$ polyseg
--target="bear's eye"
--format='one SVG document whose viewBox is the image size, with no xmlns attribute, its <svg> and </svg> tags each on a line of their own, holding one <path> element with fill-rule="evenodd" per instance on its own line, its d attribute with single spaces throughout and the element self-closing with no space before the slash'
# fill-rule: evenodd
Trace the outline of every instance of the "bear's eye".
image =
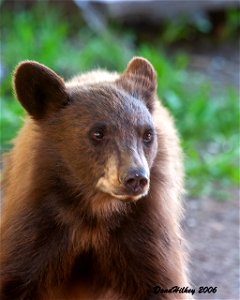
<svg viewBox="0 0 240 300">
<path fill-rule="evenodd" d="M 153 131 L 150 129 L 149 129 L 145 131 L 143 137 L 143 142 L 146 144 L 150 144 L 153 140 Z"/>
<path fill-rule="evenodd" d="M 106 128 L 107 127 L 99 125 L 101 126 L 94 126 L 90 132 L 90 137 L 93 142 L 97 143 L 101 142 L 104 138 L 106 133 Z"/>
<path fill-rule="evenodd" d="M 92 138 L 95 140 L 99 141 L 103 139 L 104 138 L 104 134 L 103 130 L 97 130 L 92 133 Z"/>
</svg>

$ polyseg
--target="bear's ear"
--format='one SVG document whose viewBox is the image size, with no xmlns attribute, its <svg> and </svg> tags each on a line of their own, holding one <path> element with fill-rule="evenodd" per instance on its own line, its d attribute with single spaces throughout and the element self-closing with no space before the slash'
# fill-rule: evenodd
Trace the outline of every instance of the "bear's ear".
<svg viewBox="0 0 240 300">
<path fill-rule="evenodd" d="M 118 81 L 123 88 L 127 90 L 130 94 L 143 100 L 150 111 L 152 111 L 155 99 L 156 90 L 157 86 L 157 78 L 156 73 L 153 67 L 149 61 L 141 57 L 134 57 L 128 64 L 126 69 L 121 76 Z"/>
<path fill-rule="evenodd" d="M 22 105 L 29 114 L 35 119 L 41 119 L 45 117 L 51 113 L 51 112 L 56 111 L 64 106 L 68 101 L 68 96 L 65 87 L 64 80 L 60 77 L 54 72 L 50 69 L 43 65 L 33 61 L 26 61 L 19 64 L 16 69 L 14 75 L 13 80 L 14 88 L 17 98 Z"/>
</svg>

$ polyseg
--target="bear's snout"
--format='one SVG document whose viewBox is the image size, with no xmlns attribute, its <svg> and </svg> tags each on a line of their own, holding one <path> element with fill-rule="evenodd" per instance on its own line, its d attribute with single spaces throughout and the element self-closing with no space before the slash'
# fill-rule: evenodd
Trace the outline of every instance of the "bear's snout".
<svg viewBox="0 0 240 300">
<path fill-rule="evenodd" d="M 127 158 L 131 162 L 125 162 L 124 166 L 121 168 L 119 168 L 118 160 L 116 156 L 112 155 L 108 160 L 106 167 L 104 171 L 104 175 L 98 180 L 97 184 L 97 188 L 102 191 L 106 193 L 110 194 L 116 198 L 124 200 L 131 198 L 132 199 L 137 200 L 139 199 L 148 193 L 150 180 L 149 177 L 149 171 L 148 166 L 146 161 L 142 163 L 138 162 L 138 166 L 135 160 L 134 164 L 131 159 Z"/>
</svg>

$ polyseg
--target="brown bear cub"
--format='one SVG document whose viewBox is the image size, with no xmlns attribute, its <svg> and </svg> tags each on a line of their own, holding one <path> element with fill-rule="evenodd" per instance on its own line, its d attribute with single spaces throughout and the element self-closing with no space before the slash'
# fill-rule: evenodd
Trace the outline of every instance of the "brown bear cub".
<svg viewBox="0 0 240 300">
<path fill-rule="evenodd" d="M 183 178 L 182 161 L 178 138 L 171 118 L 166 110 L 160 103 L 156 94 L 156 74 L 151 64 L 143 58 L 137 57 L 131 60 L 123 74 L 112 73 L 99 70 L 78 76 L 67 82 L 50 69 L 36 62 L 26 61 L 18 65 L 14 75 L 14 87 L 16 96 L 29 115 L 15 142 L 14 148 L 5 158 L 6 167 L 3 178 L 3 190 L 4 198 L 1 222 L 1 262 L 0 293 L 1 299 L 83 299 L 136 300 L 159 299 L 186 299 L 189 295 L 178 293 L 156 293 L 154 287 L 159 286 L 164 289 L 187 286 L 186 265 L 180 226 L 182 212 L 180 199 L 183 191 Z"/>
</svg>

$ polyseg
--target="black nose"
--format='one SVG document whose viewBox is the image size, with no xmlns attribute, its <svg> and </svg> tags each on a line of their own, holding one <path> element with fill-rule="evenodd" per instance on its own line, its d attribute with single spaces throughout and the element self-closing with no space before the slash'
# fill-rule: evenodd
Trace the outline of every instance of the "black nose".
<svg viewBox="0 0 240 300">
<path fill-rule="evenodd" d="M 125 187 L 128 192 L 132 194 L 141 194 L 144 190 L 144 189 L 147 185 L 149 181 L 148 175 L 144 169 L 133 169 L 128 172 L 123 181 Z"/>
</svg>

